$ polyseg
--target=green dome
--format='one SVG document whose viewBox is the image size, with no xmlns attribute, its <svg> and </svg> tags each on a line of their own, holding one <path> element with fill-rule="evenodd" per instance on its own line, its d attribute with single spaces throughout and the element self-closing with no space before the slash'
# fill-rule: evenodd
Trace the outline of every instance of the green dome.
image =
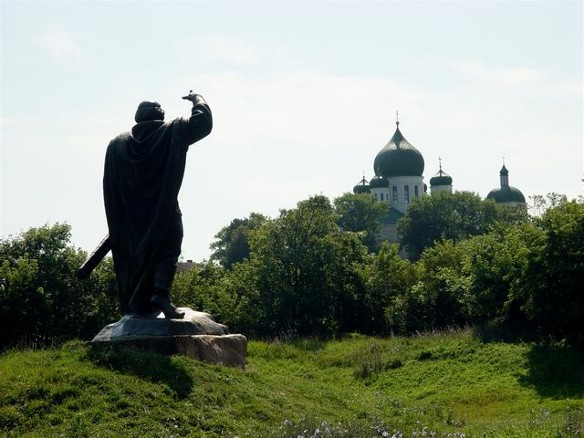
<svg viewBox="0 0 584 438">
<path fill-rule="evenodd" d="M 510 186 L 505 186 L 500 188 L 491 190 L 487 196 L 487 199 L 493 199 L 497 203 L 507 203 L 512 202 L 521 203 L 525 203 L 526 201 L 524 196 L 520 190 L 514 187 Z"/>
<path fill-rule="evenodd" d="M 487 196 L 487 199 L 493 199 L 497 203 L 508 203 L 512 202 L 521 203 L 526 203 L 525 198 L 519 189 L 516 188 L 509 185 L 509 173 L 507 169 L 504 164 L 500 171 L 500 188 L 491 190 Z"/>
<path fill-rule="evenodd" d="M 370 182 L 370 188 L 384 188 L 389 187 L 389 182 L 384 178 L 379 176 L 375 176 Z"/>
<path fill-rule="evenodd" d="M 357 184 L 359 185 L 354 186 L 353 191 L 354 194 L 366 193 L 370 193 L 370 189 L 368 185 L 363 185 Z"/>
<path fill-rule="evenodd" d="M 438 173 L 430 179 L 430 186 L 432 187 L 444 185 L 452 185 L 453 180 L 452 177 L 447 174 L 440 169 Z"/>
<path fill-rule="evenodd" d="M 376 174 L 385 177 L 408 176 L 422 176 L 424 168 L 424 160 L 421 153 L 405 139 L 399 129 L 399 122 L 396 122 L 397 128 L 393 136 L 389 142 L 377 155 L 374 161 L 374 169 Z"/>
<path fill-rule="evenodd" d="M 363 193 L 370 193 L 370 186 L 364 176 L 363 178 L 358 184 L 353 187 L 353 192 L 354 194 Z"/>
</svg>

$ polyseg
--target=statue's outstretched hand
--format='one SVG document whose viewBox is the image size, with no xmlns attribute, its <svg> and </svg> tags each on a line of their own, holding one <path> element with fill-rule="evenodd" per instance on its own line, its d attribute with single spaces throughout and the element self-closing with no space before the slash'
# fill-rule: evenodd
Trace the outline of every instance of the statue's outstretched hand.
<svg viewBox="0 0 584 438">
<path fill-rule="evenodd" d="M 182 99 L 191 101 L 191 102 L 195 103 L 196 100 L 199 95 L 193 92 L 193 90 L 190 90 L 189 94 L 187 96 L 183 96 Z"/>
</svg>

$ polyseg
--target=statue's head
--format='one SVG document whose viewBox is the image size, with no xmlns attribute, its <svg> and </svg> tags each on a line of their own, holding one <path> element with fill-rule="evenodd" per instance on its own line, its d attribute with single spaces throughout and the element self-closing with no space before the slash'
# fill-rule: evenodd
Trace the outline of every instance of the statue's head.
<svg viewBox="0 0 584 438">
<path fill-rule="evenodd" d="M 138 107 L 135 115 L 135 119 L 136 123 L 147 121 L 160 120 L 164 120 L 164 111 L 158 102 L 143 101 Z"/>
</svg>

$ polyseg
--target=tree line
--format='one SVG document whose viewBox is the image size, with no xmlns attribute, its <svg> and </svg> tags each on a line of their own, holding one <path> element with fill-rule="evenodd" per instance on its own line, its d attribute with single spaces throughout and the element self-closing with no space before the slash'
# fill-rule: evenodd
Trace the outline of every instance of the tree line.
<svg viewBox="0 0 584 438">
<path fill-rule="evenodd" d="M 529 215 L 525 209 L 503 207 L 469 192 L 452 194 L 444 193 L 415 199 L 397 227 L 402 239 L 401 248 L 375 239 L 388 207 L 365 194 L 346 194 L 332 201 L 321 195 L 300 201 L 294 209 L 282 210 L 276 219 L 252 212 L 249 217 L 235 219 L 216 234 L 211 259 L 175 276 L 172 294 L 177 304 L 209 312 L 233 331 L 256 337 L 305 336 L 334 336 L 351 331 L 377 335 L 405 334 L 473 325 L 480 331 L 510 337 L 563 339 L 580 345 L 584 339 L 584 329 L 580 322 L 584 316 L 584 202 L 555 194 L 533 198 L 537 214 Z M 119 319 L 116 285 L 110 258 L 104 261 L 88 282 L 78 282 L 73 275 L 86 253 L 69 245 L 70 227 L 59 224 L 27 231 L 19 236 L 0 241 L 0 278 L 5 279 L 0 289 L 0 321 L 5 327 L 0 334 L 2 346 L 18 341 L 53 342 L 74 337 L 89 339 L 104 325 Z"/>
</svg>

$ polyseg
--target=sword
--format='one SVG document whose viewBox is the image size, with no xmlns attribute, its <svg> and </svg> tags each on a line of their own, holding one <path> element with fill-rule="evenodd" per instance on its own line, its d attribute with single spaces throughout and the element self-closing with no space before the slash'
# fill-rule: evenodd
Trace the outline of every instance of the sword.
<svg viewBox="0 0 584 438">
<path fill-rule="evenodd" d="M 79 280 L 83 280 L 88 278 L 92 272 L 107 254 L 111 249 L 111 242 L 108 235 L 103 239 L 83 264 L 76 272 L 76 276 Z"/>
</svg>

